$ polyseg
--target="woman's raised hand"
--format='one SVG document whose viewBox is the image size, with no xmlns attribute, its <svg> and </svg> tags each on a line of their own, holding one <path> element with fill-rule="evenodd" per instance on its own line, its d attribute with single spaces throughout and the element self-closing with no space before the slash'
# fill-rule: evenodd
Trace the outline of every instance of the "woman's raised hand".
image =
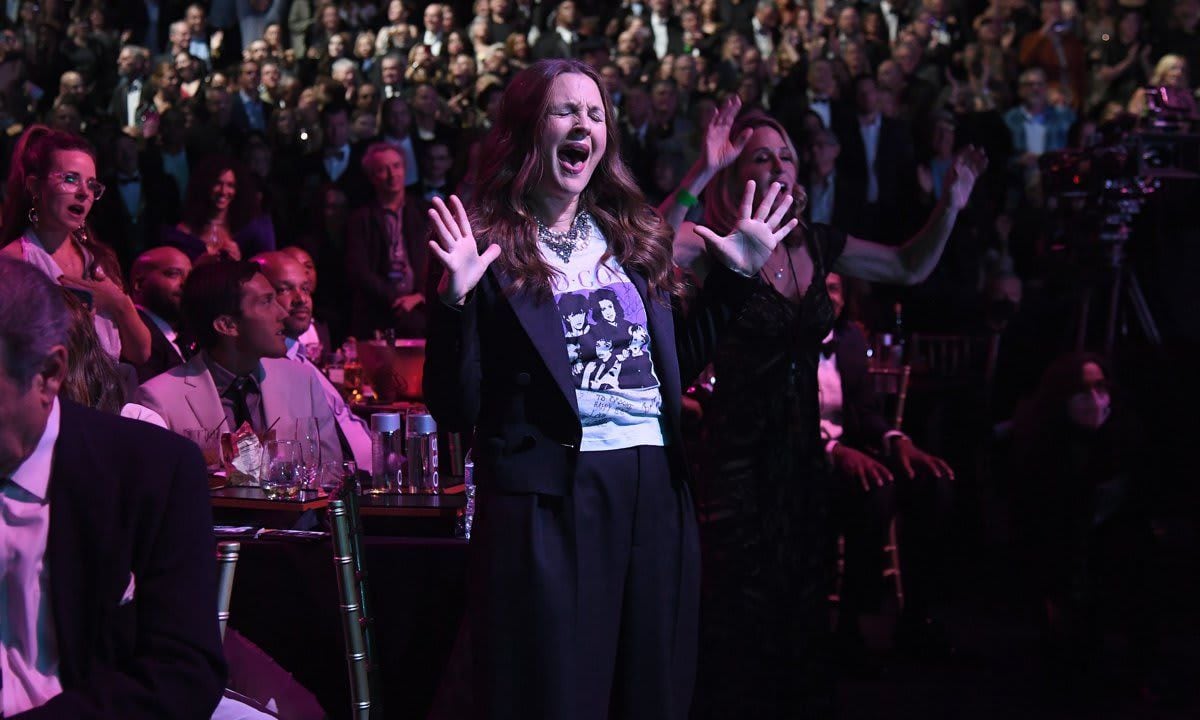
<svg viewBox="0 0 1200 720">
<path fill-rule="evenodd" d="M 954 162 L 947 171 L 943 183 L 948 189 L 948 201 L 952 209 L 961 210 L 967 203 L 977 179 L 986 169 L 988 165 L 988 160 L 985 152 L 973 146 L 967 146 L 959 152 Z"/>
<path fill-rule="evenodd" d="M 450 200 L 454 212 L 438 197 L 433 198 L 433 207 L 428 212 L 436 231 L 436 240 L 428 241 L 431 248 L 446 270 L 439 288 L 439 294 L 443 302 L 454 305 L 461 305 L 480 280 L 490 264 L 500 255 L 499 245 L 491 244 L 480 254 L 464 207 L 457 195 L 451 195 Z"/>
<path fill-rule="evenodd" d="M 756 183 L 751 179 L 746 185 L 740 209 L 739 220 L 729 235 L 719 236 L 709 228 L 697 225 L 695 231 L 720 261 L 735 272 L 747 277 L 753 276 L 761 269 L 779 242 L 797 226 L 799 221 L 796 217 L 783 224 L 783 219 L 793 201 L 792 193 L 786 194 L 776 203 L 781 187 L 780 183 L 772 183 L 766 194 L 756 209 L 752 209 Z"/>
<path fill-rule="evenodd" d="M 703 160 L 709 171 L 716 172 L 732 164 L 745 147 L 753 133 L 753 128 L 747 128 L 735 139 L 730 139 L 730 131 L 741 107 L 741 99 L 735 93 L 721 105 L 705 130 L 703 153 Z"/>
</svg>

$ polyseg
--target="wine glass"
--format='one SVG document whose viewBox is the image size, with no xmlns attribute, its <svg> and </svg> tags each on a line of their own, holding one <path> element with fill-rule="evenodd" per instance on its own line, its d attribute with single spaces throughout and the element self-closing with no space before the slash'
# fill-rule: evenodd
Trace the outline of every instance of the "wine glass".
<svg viewBox="0 0 1200 720">
<path fill-rule="evenodd" d="M 319 484 L 320 489 L 328 495 L 336 494 L 343 486 L 357 488 L 357 466 L 354 460 L 334 460 L 323 463 L 320 475 Z"/>
<path fill-rule="evenodd" d="M 294 440 L 272 440 L 267 442 L 264 448 L 264 463 L 266 470 L 261 485 L 268 499 L 295 498 L 300 490 L 303 472 L 300 443 Z"/>
<path fill-rule="evenodd" d="M 321 467 L 321 447 L 318 420 L 314 417 L 296 418 L 296 426 L 295 437 L 300 445 L 302 473 L 302 490 L 312 490 L 316 484 Z"/>
</svg>

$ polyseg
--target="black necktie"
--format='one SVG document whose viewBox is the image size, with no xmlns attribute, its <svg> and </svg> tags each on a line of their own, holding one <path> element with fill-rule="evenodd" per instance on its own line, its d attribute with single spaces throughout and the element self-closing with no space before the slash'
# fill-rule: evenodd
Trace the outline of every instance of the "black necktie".
<svg viewBox="0 0 1200 720">
<path fill-rule="evenodd" d="M 248 392 L 253 389 L 253 380 L 248 377 L 239 377 L 234 380 L 226 391 L 225 396 L 232 400 L 235 425 L 234 432 L 248 421 L 253 428 L 253 422 L 251 422 L 247 398 Z"/>
<path fill-rule="evenodd" d="M 821 353 L 823 357 L 827 359 L 833 356 L 837 350 L 837 341 L 835 338 L 822 343 L 821 348 Z"/>
</svg>

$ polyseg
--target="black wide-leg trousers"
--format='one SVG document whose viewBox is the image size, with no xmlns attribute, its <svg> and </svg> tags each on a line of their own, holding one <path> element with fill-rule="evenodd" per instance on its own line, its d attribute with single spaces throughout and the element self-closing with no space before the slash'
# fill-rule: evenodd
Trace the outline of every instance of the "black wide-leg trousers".
<svg viewBox="0 0 1200 720">
<path fill-rule="evenodd" d="M 628 449 L 580 453 L 571 493 L 563 497 L 534 494 L 509 494 L 480 486 L 471 551 L 468 606 L 472 641 L 474 717 L 491 719 L 604 720 L 608 718 L 668 720 L 686 718 L 694 684 L 698 627 L 699 545 L 691 493 L 684 479 L 672 476 L 665 448 L 642 446 Z"/>
</svg>

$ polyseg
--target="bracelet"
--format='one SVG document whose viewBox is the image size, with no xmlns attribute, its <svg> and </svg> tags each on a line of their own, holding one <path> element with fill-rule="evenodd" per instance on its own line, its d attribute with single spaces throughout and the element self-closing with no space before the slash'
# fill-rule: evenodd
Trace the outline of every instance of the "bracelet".
<svg viewBox="0 0 1200 720">
<path fill-rule="evenodd" d="M 693 195 L 685 189 L 682 189 L 677 192 L 675 197 L 677 202 L 681 205 L 689 208 L 697 206 L 699 201 L 697 197 Z"/>
</svg>

